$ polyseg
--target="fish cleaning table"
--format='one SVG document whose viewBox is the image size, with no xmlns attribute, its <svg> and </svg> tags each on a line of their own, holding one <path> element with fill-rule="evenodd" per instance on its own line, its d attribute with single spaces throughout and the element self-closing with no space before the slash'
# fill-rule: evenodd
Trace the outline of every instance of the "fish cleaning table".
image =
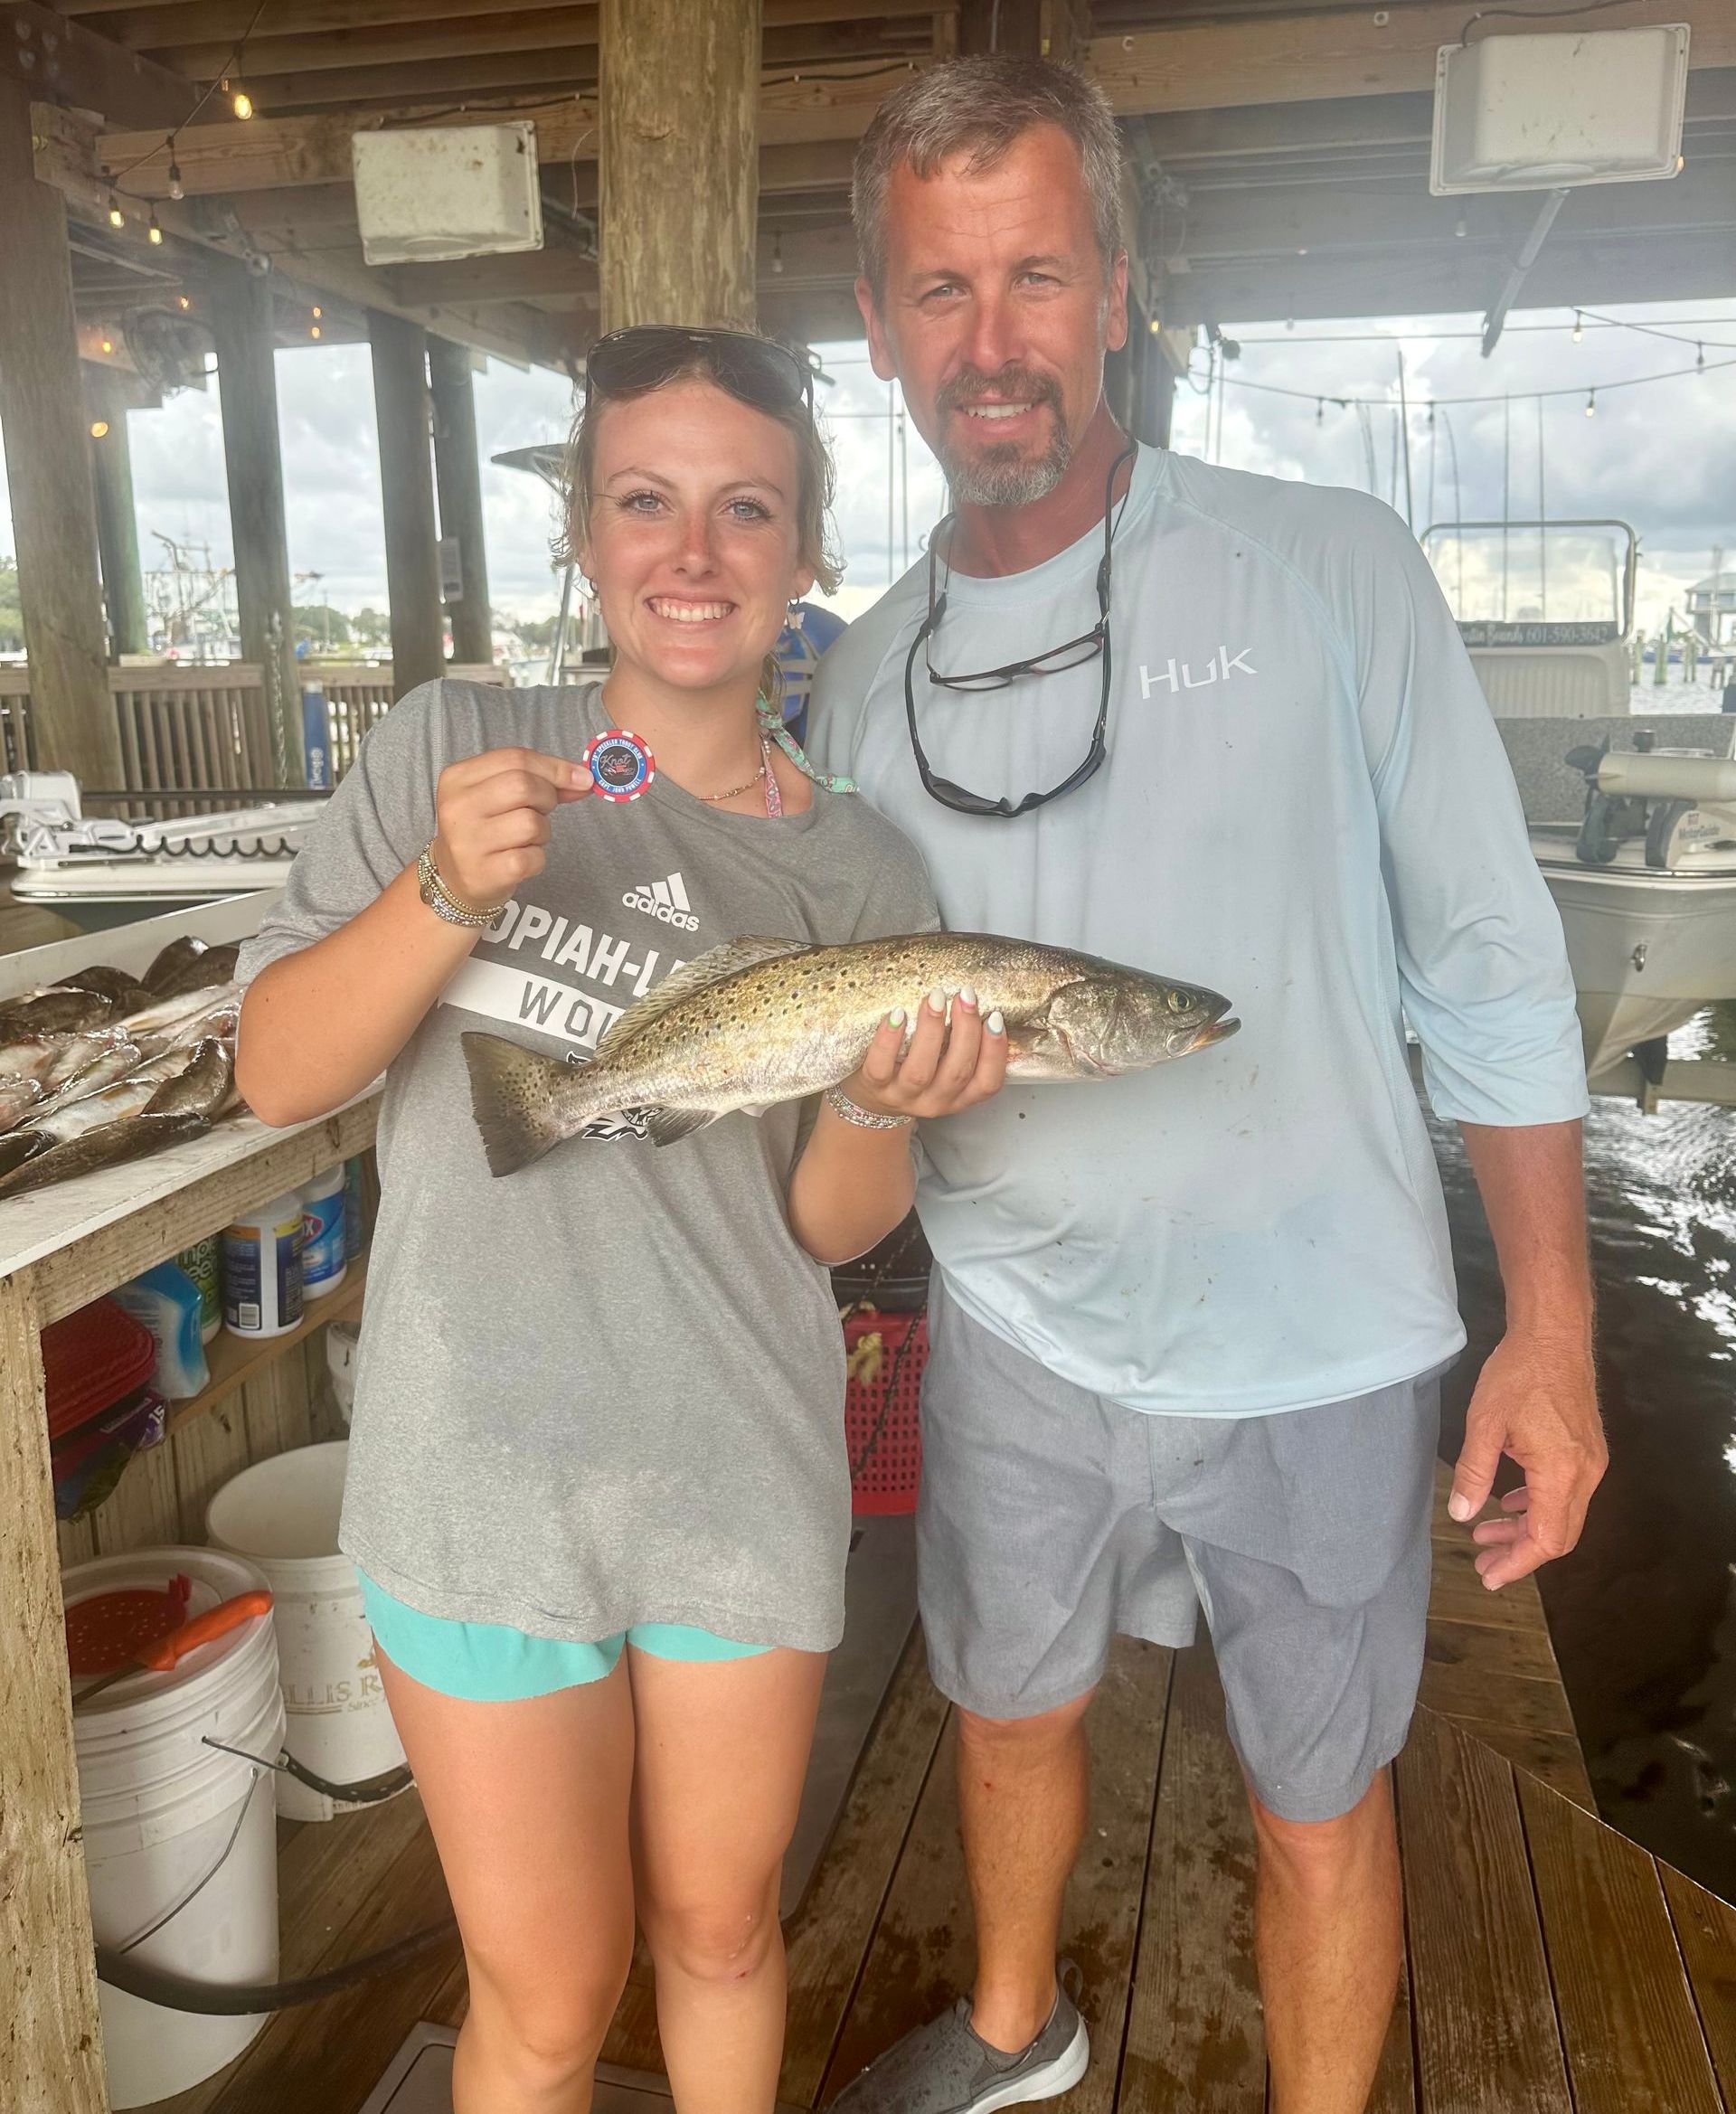
<svg viewBox="0 0 1736 2114">
<path fill-rule="evenodd" d="M 0 1203 L 0 2107 L 27 2114 L 104 2114 L 107 2105 L 91 1923 L 83 1855 L 41 1345 L 42 1329 L 231 1222 L 239 1213 L 372 1147 L 379 1102 L 377 1089 L 336 1113 L 291 1130 L 271 1130 L 250 1117 L 224 1119 L 207 1133 L 147 1158 Z M 133 967 L 184 930 L 215 942 L 253 931 L 268 898 L 256 896 L 0 958 L 0 998 L 103 959 Z M 297 1335 L 245 1346 L 247 1372 L 283 1354 Z M 237 1386 L 244 1373 L 238 1363 L 181 1416 Z M 316 1315 L 320 1324 L 355 1307 L 348 1287 Z"/>
</svg>

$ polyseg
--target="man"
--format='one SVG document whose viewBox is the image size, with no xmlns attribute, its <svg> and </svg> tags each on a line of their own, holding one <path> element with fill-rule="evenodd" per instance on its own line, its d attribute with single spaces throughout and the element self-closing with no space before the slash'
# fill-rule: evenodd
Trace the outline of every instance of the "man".
<svg viewBox="0 0 1736 2114">
<path fill-rule="evenodd" d="M 1434 1109 L 1461 1123 L 1504 1269 L 1508 1332 L 1482 1371 L 1455 1480 L 1455 1517 L 1480 1512 L 1504 1451 L 1524 1469 L 1524 1494 L 1477 1531 L 1485 1584 L 1498 1589 L 1572 1546 L 1605 1458 L 1596 1406 L 1580 1155 L 1584 1081 L 1570 972 L 1496 732 L 1424 558 L 1394 514 L 1369 497 L 1235 474 L 1125 441 L 1102 402 L 1103 356 L 1127 336 L 1117 133 L 1099 92 L 1057 65 L 1001 57 L 956 61 L 899 90 L 870 127 L 855 165 L 860 300 L 876 373 L 901 379 L 912 417 L 947 470 L 957 511 L 929 553 L 826 657 L 816 686 L 816 743 L 924 848 L 948 926 L 1029 935 L 1203 983 L 1231 997 L 1244 1031 L 1210 1052 L 1109 1085 L 1016 1089 L 926 1134 L 920 1208 L 937 1260 L 919 1534 L 921 1608 L 934 1678 L 960 1708 L 959 1801 L 979 1952 L 973 1996 L 887 2053 L 836 2103 L 850 2114 L 966 2114 L 1052 2096 L 1084 2073 L 1088 2035 L 1055 1971 L 1061 1896 L 1088 1809 L 1084 1711 L 1116 1632 L 1183 1644 L 1203 1605 L 1260 1845 L 1256 1942 L 1277 2114 L 1358 2114 L 1373 2081 L 1400 1972 L 1400 1876 L 1386 1766 L 1403 1742 L 1421 1669 L 1439 1377 L 1462 1345 L 1439 1183 L 1409 1075 L 1401 1013 L 1418 1033 Z"/>
</svg>

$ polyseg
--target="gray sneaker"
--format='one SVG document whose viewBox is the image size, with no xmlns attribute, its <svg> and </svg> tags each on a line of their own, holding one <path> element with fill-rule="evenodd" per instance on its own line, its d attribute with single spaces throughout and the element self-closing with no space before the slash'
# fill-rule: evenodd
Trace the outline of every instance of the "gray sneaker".
<svg viewBox="0 0 1736 2114">
<path fill-rule="evenodd" d="M 1059 1987 L 1054 2008 L 1045 2027 L 1024 2051 L 1009 2055 L 993 2048 L 972 2031 L 969 1999 L 962 1997 L 949 2011 L 910 2034 L 875 2061 L 834 2101 L 829 2114 L 978 2114 L 1056 2097 L 1080 2081 L 1088 2067 L 1090 2050 L 1088 2030 L 1071 1996 Z"/>
</svg>

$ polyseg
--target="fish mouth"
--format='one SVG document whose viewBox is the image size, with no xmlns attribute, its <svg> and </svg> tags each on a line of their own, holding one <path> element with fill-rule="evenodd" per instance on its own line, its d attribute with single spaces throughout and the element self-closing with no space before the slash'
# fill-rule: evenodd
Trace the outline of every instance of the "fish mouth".
<svg viewBox="0 0 1736 2114">
<path fill-rule="evenodd" d="M 1239 1032 L 1241 1024 L 1233 1016 L 1209 1023 L 1201 1028 L 1186 1046 L 1186 1053 L 1193 1053 L 1226 1040 Z"/>
</svg>

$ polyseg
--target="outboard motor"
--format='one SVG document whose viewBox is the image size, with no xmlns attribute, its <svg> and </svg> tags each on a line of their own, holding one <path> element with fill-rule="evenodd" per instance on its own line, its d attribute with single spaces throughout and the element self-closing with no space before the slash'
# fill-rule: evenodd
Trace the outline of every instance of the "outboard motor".
<svg viewBox="0 0 1736 2114">
<path fill-rule="evenodd" d="M 1586 809 L 1576 845 L 1577 858 L 1590 865 L 1612 864 L 1624 843 L 1643 839 L 1646 868 L 1667 873 L 1729 872 L 1736 862 L 1736 759 L 1708 752 L 1656 749 L 1649 733 L 1640 731 L 1632 751 L 1611 751 L 1608 741 L 1571 750 L 1564 760 L 1587 779 Z"/>
</svg>

